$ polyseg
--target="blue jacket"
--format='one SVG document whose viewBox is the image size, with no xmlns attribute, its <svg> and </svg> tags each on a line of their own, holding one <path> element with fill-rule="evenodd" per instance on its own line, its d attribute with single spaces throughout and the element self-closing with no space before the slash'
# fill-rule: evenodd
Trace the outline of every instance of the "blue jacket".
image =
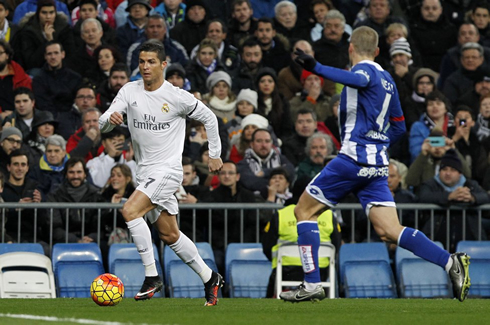
<svg viewBox="0 0 490 325">
<path fill-rule="evenodd" d="M 16 8 L 14 12 L 13 21 L 17 25 L 20 21 L 27 13 L 34 12 L 37 10 L 37 4 L 38 0 L 25 0 L 25 1 L 19 4 Z M 58 12 L 63 12 L 68 18 L 72 16 L 71 15 L 66 4 L 60 1 L 56 0 L 55 0 L 57 13 Z M 70 25 L 71 23 L 71 19 L 68 19 L 69 23 Z"/>
<path fill-rule="evenodd" d="M 277 3 L 278 3 L 282 0 L 251 0 L 252 7 L 253 11 L 253 17 L 255 18 L 259 18 L 266 17 L 271 18 L 275 17 L 275 13 L 274 9 Z M 289 1 L 292 2 L 294 1 Z"/>
<path fill-rule="evenodd" d="M 413 123 L 410 131 L 409 142 L 409 149 L 411 157 L 411 162 L 413 162 L 417 157 L 420 154 L 422 145 L 425 139 L 429 136 L 430 132 L 430 128 L 424 123 L 424 115 L 417 122 Z"/>
<path fill-rule="evenodd" d="M 129 47 L 135 42 L 143 36 L 144 32 L 144 28 L 138 28 L 128 17 L 127 22 L 121 27 L 117 28 L 116 32 L 117 40 L 119 45 L 119 49 L 123 57 L 126 57 Z"/>
<path fill-rule="evenodd" d="M 186 4 L 182 3 L 179 6 L 175 19 L 168 15 L 165 6 L 165 5 L 162 1 L 154 10 L 155 12 L 163 16 L 169 29 L 173 28 L 176 24 L 184 20 L 185 16 Z"/>
</svg>

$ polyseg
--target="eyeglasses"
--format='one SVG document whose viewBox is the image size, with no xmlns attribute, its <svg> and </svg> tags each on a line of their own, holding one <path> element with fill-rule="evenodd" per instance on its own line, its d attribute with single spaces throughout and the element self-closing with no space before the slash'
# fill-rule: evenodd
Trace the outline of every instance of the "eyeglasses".
<svg viewBox="0 0 490 325">
<path fill-rule="evenodd" d="M 86 100 L 84 99 L 91 100 L 95 99 L 95 97 L 90 95 L 84 96 L 86 95 L 79 95 L 75 97 L 77 98 L 75 99 L 79 99 Z"/>
<path fill-rule="evenodd" d="M 21 140 L 17 140 L 12 138 L 5 138 L 5 140 L 8 140 L 11 144 L 15 144 L 13 143 L 20 145 L 22 144 L 22 141 Z"/>
<path fill-rule="evenodd" d="M 236 172 L 230 171 L 221 171 L 220 170 L 219 175 L 223 176 L 228 175 L 232 176 L 236 174 Z"/>
</svg>

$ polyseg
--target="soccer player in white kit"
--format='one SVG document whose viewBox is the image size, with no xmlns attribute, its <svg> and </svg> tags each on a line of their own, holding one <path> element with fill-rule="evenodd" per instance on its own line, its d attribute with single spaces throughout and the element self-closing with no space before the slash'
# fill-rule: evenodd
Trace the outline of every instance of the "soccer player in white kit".
<svg viewBox="0 0 490 325">
<path fill-rule="evenodd" d="M 179 231 L 176 216 L 178 212 L 178 203 L 174 193 L 178 190 L 183 178 L 181 159 L 184 145 L 186 121 L 187 116 L 202 122 L 206 128 L 209 144 L 209 172 L 217 172 L 222 168 L 221 151 L 221 144 L 219 139 L 217 118 L 207 107 L 189 93 L 173 86 L 164 80 L 164 71 L 167 65 L 164 47 L 160 42 L 151 40 L 143 43 L 139 56 L 139 70 L 144 79 L 126 84 L 119 92 L 109 108 L 99 119 L 101 132 L 108 132 L 125 121 L 123 115 L 127 115 L 127 124 L 131 133 L 136 162 L 138 163 L 137 178 L 138 186 L 123 207 L 122 213 L 145 267 L 145 280 L 140 291 L 134 296 L 135 300 L 149 299 L 164 286 L 156 268 L 150 230 L 143 217 L 146 213 L 158 231 L 160 239 L 172 248 L 176 254 L 200 276 L 205 286 L 206 306 L 212 306 L 217 304 L 218 291 L 224 282 L 221 275 L 211 270 L 201 258 L 195 245 L 186 235 Z"/>
</svg>

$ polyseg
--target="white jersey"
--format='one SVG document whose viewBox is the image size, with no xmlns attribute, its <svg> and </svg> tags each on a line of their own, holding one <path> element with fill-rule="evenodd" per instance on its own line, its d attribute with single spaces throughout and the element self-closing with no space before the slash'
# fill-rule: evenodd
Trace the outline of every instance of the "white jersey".
<svg viewBox="0 0 490 325">
<path fill-rule="evenodd" d="M 201 121 L 206 128 L 209 144 L 209 157 L 214 158 L 219 158 L 221 153 L 221 144 L 219 138 L 217 118 L 208 108 L 188 92 L 176 87 L 165 81 L 160 88 L 154 91 L 146 91 L 142 80 L 128 83 L 121 88 L 110 107 L 99 119 L 100 132 L 109 132 L 116 126 L 109 123 L 111 113 L 116 112 L 127 115 L 127 122 L 131 135 L 135 158 L 138 165 L 138 174 L 144 175 L 156 170 L 172 170 L 180 173 L 182 169 L 181 160 L 184 144 L 186 129 L 186 116 Z"/>
</svg>

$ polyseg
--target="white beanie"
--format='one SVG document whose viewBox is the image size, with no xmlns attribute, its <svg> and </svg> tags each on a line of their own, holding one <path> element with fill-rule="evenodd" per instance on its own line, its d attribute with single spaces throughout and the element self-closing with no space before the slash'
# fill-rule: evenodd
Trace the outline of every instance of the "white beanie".
<svg viewBox="0 0 490 325">
<path fill-rule="evenodd" d="M 254 108 L 254 110 L 257 110 L 258 102 L 258 95 L 256 91 L 246 88 L 248 89 L 241 89 L 236 99 L 237 104 L 244 100 L 250 103 Z"/>
<path fill-rule="evenodd" d="M 268 120 L 264 117 L 258 114 L 250 114 L 243 118 L 241 122 L 241 129 L 245 129 L 246 126 L 250 125 L 254 125 L 258 127 L 260 129 L 267 129 L 269 125 L 269 124 Z"/>
<path fill-rule="evenodd" d="M 230 75 L 224 71 L 217 71 L 210 74 L 207 79 L 206 84 L 207 87 L 209 92 L 211 92 L 213 88 L 219 81 L 223 81 L 227 83 L 231 90 L 232 82 Z"/>
</svg>

